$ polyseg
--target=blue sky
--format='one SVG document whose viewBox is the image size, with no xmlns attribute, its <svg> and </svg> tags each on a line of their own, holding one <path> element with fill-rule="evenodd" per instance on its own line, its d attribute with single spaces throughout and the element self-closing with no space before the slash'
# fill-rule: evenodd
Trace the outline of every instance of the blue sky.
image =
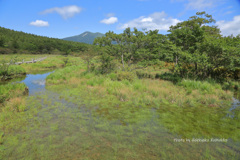
<svg viewBox="0 0 240 160">
<path fill-rule="evenodd" d="M 105 33 L 110 30 L 120 34 L 126 27 L 136 27 L 140 29 L 144 28 L 150 30 L 158 29 L 160 34 L 161 33 L 165 34 L 170 26 L 182 21 L 186 20 L 191 16 L 195 15 L 196 11 L 205 11 L 213 16 L 222 32 L 223 35 L 235 35 L 240 34 L 240 0 L 0 0 L 0 26 L 11 29 L 48 37 L 63 38 L 80 34 L 86 31 Z"/>
</svg>

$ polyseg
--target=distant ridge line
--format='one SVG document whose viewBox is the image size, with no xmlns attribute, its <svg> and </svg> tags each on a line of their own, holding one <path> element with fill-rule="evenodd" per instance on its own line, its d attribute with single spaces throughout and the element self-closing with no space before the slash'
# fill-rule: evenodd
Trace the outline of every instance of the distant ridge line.
<svg viewBox="0 0 240 160">
<path fill-rule="evenodd" d="M 90 44 L 93 44 L 95 38 L 99 37 L 103 37 L 105 35 L 99 32 L 94 33 L 87 31 L 85 32 L 84 32 L 81 34 L 74 36 L 63 38 L 63 40 L 78 42 Z"/>
</svg>

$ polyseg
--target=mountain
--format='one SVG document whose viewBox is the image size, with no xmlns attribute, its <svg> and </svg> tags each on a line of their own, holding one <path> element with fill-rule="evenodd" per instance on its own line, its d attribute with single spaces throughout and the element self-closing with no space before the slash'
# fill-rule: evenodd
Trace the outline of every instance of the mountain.
<svg viewBox="0 0 240 160">
<path fill-rule="evenodd" d="M 65 38 L 63 38 L 63 40 L 72 41 L 85 43 L 89 44 L 93 44 L 93 42 L 95 38 L 104 36 L 104 34 L 97 32 L 98 33 L 87 32 L 89 31 L 85 32 L 79 35 Z"/>
<path fill-rule="evenodd" d="M 87 50 L 89 45 L 87 44 L 77 42 L 67 41 L 60 39 L 44 37 L 22 32 L 16 31 L 2 27 L 0 25 L 0 54 L 22 53 L 26 53 L 31 54 L 29 53 L 36 54 L 65 54 L 69 53 L 71 48 L 71 52 L 76 52 L 83 51 Z"/>
</svg>

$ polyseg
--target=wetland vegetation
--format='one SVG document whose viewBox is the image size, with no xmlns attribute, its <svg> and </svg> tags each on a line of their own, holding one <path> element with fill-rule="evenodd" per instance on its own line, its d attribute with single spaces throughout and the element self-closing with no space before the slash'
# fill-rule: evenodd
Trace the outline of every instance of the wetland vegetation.
<svg viewBox="0 0 240 160">
<path fill-rule="evenodd" d="M 158 35 L 158 31 L 142 31 L 127 29 L 121 34 L 110 32 L 106 33 L 104 37 L 95 39 L 94 45 L 87 45 L 25 34 L 15 32 L 1 28 L 2 41 L 1 50 L 14 52 L 14 43 L 20 43 L 17 38 L 9 38 L 10 32 L 20 38 L 32 38 L 35 48 L 46 50 L 38 50 L 39 54 L 22 54 L 22 52 L 30 53 L 35 50 L 26 47 L 28 42 L 22 44 L 16 49 L 20 53 L 0 55 L 1 65 L 0 76 L 10 80 L 2 82 L 0 86 L 0 159 L 155 159 L 240 159 L 240 113 L 239 94 L 240 58 L 240 37 L 222 37 L 218 28 L 213 26 L 202 25 L 215 22 L 211 16 L 203 12 L 170 28 L 170 35 Z M 15 65 L 8 62 L 25 59 L 25 61 L 43 57 L 48 57 L 43 61 L 29 64 Z M 43 43 L 50 42 L 52 49 L 42 48 L 34 41 L 38 39 Z M 15 80 L 11 78 L 25 74 L 21 79 Z M 61 49 L 57 42 L 63 43 L 66 48 Z M 79 51 L 78 45 L 85 49 Z M 72 51 L 68 49 L 76 47 Z"/>
</svg>

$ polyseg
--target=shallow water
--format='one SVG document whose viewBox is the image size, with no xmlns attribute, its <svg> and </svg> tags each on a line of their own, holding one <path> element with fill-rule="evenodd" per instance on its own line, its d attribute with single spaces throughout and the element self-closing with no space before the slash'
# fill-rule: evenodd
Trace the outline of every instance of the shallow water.
<svg viewBox="0 0 240 160">
<path fill-rule="evenodd" d="M 188 125 L 194 125 L 194 123 L 186 121 L 180 117 L 174 116 L 174 112 L 170 114 L 168 108 L 171 106 L 162 106 L 162 108 L 152 108 L 120 106 L 121 107 L 100 105 L 98 106 L 86 103 L 82 97 L 74 94 L 77 91 L 69 91 L 66 89 L 59 90 L 55 89 L 50 90 L 45 88 L 45 78 L 51 73 L 44 73 L 46 74 L 27 75 L 26 79 L 22 81 L 28 86 L 29 90 L 28 104 L 29 110 L 26 112 L 35 113 L 29 117 L 29 123 L 13 134 L 8 136 L 6 140 L 4 158 L 9 159 L 92 159 L 186 159 L 240 159 L 239 145 L 239 141 L 232 141 L 230 137 L 225 137 L 228 142 L 216 142 L 217 137 L 195 139 L 177 134 L 170 129 L 165 127 L 165 123 L 175 123 L 176 125 L 182 120 L 180 130 L 190 134 L 194 132 L 186 130 Z M 170 111 L 182 111 L 186 117 L 194 113 L 194 109 L 178 110 L 174 109 Z M 230 111 L 238 108 L 238 104 L 232 104 L 235 108 Z M 175 117 L 176 121 L 171 122 Z M 193 117 L 193 121 L 198 117 Z M 209 122 L 210 127 L 213 125 Z"/>
<path fill-rule="evenodd" d="M 21 84 L 22 82 L 26 84 L 29 90 L 29 95 L 32 95 L 36 93 L 36 92 L 45 91 L 45 87 L 46 77 L 53 72 L 46 72 L 48 73 L 38 74 L 28 74 L 24 80 L 20 81 Z"/>
</svg>

